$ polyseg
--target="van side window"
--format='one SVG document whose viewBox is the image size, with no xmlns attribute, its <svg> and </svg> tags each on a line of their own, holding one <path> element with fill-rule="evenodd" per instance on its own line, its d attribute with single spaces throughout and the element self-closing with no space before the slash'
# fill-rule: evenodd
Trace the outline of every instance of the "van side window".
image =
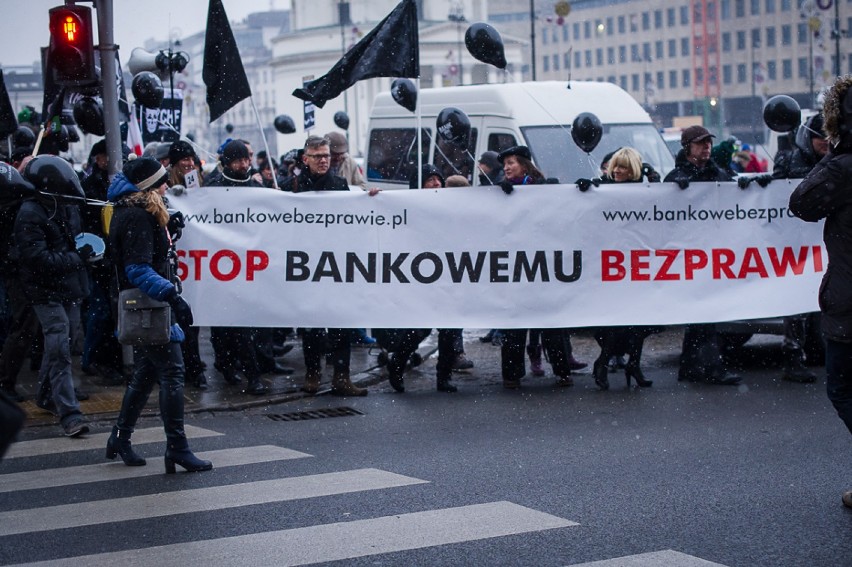
<svg viewBox="0 0 852 567">
<path fill-rule="evenodd" d="M 369 152 L 367 162 L 367 179 L 379 181 L 393 181 L 404 182 L 407 186 L 410 176 L 416 171 L 417 157 L 415 150 L 416 133 L 414 128 L 389 128 L 371 130 L 369 144 Z M 423 163 L 428 163 L 428 153 L 431 137 L 431 130 L 424 128 L 421 134 L 421 154 Z"/>
<path fill-rule="evenodd" d="M 439 137 L 436 141 L 436 146 L 433 163 L 441 172 L 445 179 L 449 176 L 454 175 L 462 175 L 471 182 L 474 164 L 473 160 L 468 154 L 472 155 L 475 151 L 477 142 L 478 134 L 477 129 L 472 128 L 469 137 L 467 148 L 461 148 Z"/>
<path fill-rule="evenodd" d="M 511 147 L 518 145 L 514 136 L 507 133 L 490 133 L 488 139 L 487 150 L 491 151 L 500 152 Z"/>
</svg>

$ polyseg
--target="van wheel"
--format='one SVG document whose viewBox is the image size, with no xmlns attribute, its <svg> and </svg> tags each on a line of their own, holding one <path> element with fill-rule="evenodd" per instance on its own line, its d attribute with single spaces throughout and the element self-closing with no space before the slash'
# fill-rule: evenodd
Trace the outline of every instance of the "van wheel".
<svg viewBox="0 0 852 567">
<path fill-rule="evenodd" d="M 743 347 L 754 334 L 749 333 L 719 333 L 719 346 L 723 353 L 732 351 Z"/>
<path fill-rule="evenodd" d="M 818 312 L 808 314 L 806 325 L 806 333 L 803 348 L 808 366 L 823 366 L 825 363 L 825 344 L 821 332 L 821 314 Z"/>
</svg>

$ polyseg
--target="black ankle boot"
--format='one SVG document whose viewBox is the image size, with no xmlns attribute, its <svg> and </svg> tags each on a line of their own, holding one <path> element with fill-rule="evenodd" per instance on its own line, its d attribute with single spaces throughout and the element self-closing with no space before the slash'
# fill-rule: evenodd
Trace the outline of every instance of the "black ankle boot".
<svg viewBox="0 0 852 567">
<path fill-rule="evenodd" d="M 268 389 L 266 385 L 261 381 L 260 377 L 255 377 L 251 378 L 248 378 L 248 382 L 244 392 L 249 394 L 256 395 L 262 395 L 267 393 Z"/>
<path fill-rule="evenodd" d="M 628 389 L 630 386 L 631 378 L 635 379 L 638 386 L 643 388 L 652 386 L 653 382 L 652 380 L 646 379 L 638 364 L 633 364 L 631 360 L 625 367 L 625 374 Z"/>
<path fill-rule="evenodd" d="M 608 356 L 600 356 L 595 361 L 593 365 L 593 374 L 596 385 L 602 390 L 609 390 L 608 371 L 607 363 L 608 361 Z"/>
<path fill-rule="evenodd" d="M 441 392 L 445 392 L 452 393 L 457 392 L 457 387 L 451 383 L 450 377 L 440 378 L 440 376 L 437 380 L 437 390 Z"/>
<path fill-rule="evenodd" d="M 121 457 L 125 465 L 130 466 L 142 466 L 146 465 L 146 460 L 135 452 L 132 447 L 130 439 L 130 434 L 119 430 L 115 425 L 108 440 L 106 448 L 106 458 L 114 460 L 117 455 Z"/>
<path fill-rule="evenodd" d="M 181 442 L 169 443 L 164 458 L 165 468 L 166 474 L 173 474 L 176 472 L 175 465 L 179 465 L 188 472 L 198 472 L 211 470 L 214 467 L 210 461 L 202 460 L 198 458 L 191 452 L 185 439 Z"/>
</svg>

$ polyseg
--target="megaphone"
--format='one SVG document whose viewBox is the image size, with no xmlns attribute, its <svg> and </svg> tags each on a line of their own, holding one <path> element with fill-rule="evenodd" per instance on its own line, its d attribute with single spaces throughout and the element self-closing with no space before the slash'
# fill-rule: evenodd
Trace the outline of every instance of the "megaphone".
<svg viewBox="0 0 852 567">
<path fill-rule="evenodd" d="M 161 52 L 157 53 L 151 53 L 142 48 L 137 47 L 132 50 L 130 58 L 128 62 L 128 68 L 130 72 L 134 76 L 141 72 L 146 71 L 154 73 L 162 80 L 168 80 L 169 74 L 167 56 Z"/>
</svg>

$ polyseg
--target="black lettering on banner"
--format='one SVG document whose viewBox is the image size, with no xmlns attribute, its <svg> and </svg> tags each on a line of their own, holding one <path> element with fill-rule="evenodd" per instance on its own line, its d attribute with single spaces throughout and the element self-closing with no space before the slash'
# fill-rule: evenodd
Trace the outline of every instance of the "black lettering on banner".
<svg viewBox="0 0 852 567">
<path fill-rule="evenodd" d="M 447 251 L 446 256 L 450 274 L 453 283 L 460 283 L 464 273 L 467 273 L 468 279 L 472 283 L 478 283 L 481 277 L 482 270 L 487 253 L 482 251 L 477 253 L 475 264 L 472 264 L 470 252 L 465 251 L 460 254 L 460 258 L 456 262 L 456 254 Z"/>
<path fill-rule="evenodd" d="M 376 283 L 376 253 L 368 253 L 367 258 L 367 266 L 364 265 L 355 253 L 349 251 L 346 255 L 346 283 L 354 283 L 354 273 L 356 269 L 367 283 Z"/>
<path fill-rule="evenodd" d="M 382 283 L 391 283 L 391 274 L 395 275 L 397 280 L 401 283 L 411 283 L 400 270 L 400 266 L 408 256 L 408 253 L 400 253 L 395 260 L 391 261 L 391 253 L 383 253 L 383 264 Z"/>
<path fill-rule="evenodd" d="M 443 272 L 443 264 L 439 256 L 430 252 L 424 252 L 414 257 L 411 266 L 412 277 L 420 283 L 428 284 L 433 283 L 439 279 Z M 433 266 L 432 274 L 427 276 L 422 273 L 421 268 L 421 264 L 426 261 L 432 262 Z"/>
<path fill-rule="evenodd" d="M 509 279 L 508 275 L 501 275 L 501 272 L 508 270 L 508 263 L 504 260 L 508 260 L 509 252 L 491 252 L 490 254 L 490 282 L 495 283 L 508 283 Z"/>
<path fill-rule="evenodd" d="M 526 277 L 526 281 L 535 281 L 537 272 L 541 271 L 541 281 L 546 282 L 550 281 L 547 266 L 546 256 L 544 251 L 535 251 L 532 265 L 529 265 L 526 251 L 518 251 L 516 255 L 513 278 L 512 282 L 520 282 L 522 270 Z"/>
<path fill-rule="evenodd" d="M 310 257 L 306 252 L 300 251 L 287 251 L 286 260 L 285 281 L 306 281 L 310 276 L 310 270 L 306 267 Z"/>
<path fill-rule="evenodd" d="M 565 274 L 563 263 L 563 251 L 559 250 L 554 251 L 554 269 L 555 271 L 554 275 L 557 280 L 564 283 L 569 283 L 577 281 L 581 277 L 582 271 L 582 252 L 578 250 L 573 251 L 573 263 L 572 272 L 569 276 Z"/>
<path fill-rule="evenodd" d="M 317 282 L 324 277 L 331 277 L 337 284 L 343 281 L 333 252 L 327 251 L 322 252 L 315 271 L 312 281 Z"/>
</svg>

